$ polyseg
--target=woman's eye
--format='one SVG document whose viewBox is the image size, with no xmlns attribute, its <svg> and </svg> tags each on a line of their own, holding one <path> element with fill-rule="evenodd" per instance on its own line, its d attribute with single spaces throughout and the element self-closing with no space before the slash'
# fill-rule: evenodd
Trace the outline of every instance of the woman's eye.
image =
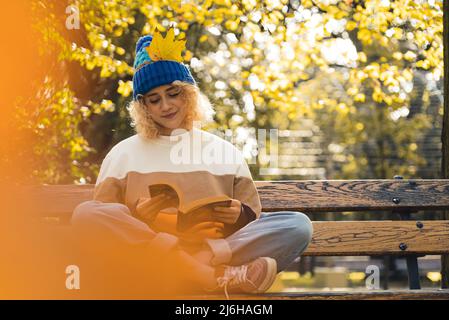
<svg viewBox="0 0 449 320">
<path fill-rule="evenodd" d="M 150 100 L 150 103 L 154 104 L 159 102 L 159 98 L 158 100 L 152 100 L 154 101 Z"/>
<path fill-rule="evenodd" d="M 178 95 L 179 95 L 180 91 L 176 92 L 174 92 L 169 94 L 169 96 L 174 97 Z"/>
</svg>

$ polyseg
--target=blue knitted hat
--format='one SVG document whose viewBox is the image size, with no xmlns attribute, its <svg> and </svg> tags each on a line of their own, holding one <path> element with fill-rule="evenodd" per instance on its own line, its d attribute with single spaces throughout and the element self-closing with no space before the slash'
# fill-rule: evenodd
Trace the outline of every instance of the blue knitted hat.
<svg viewBox="0 0 449 320">
<path fill-rule="evenodd" d="M 150 35 L 143 36 L 137 41 L 136 48 L 136 53 L 134 65 L 135 72 L 133 78 L 133 97 L 135 101 L 138 94 L 144 94 L 157 87 L 171 83 L 177 80 L 189 83 L 195 85 L 196 83 L 187 65 L 182 63 L 181 53 L 186 41 L 174 40 L 174 32 L 172 28 L 168 31 L 165 39 L 156 31 L 154 38 Z"/>
</svg>

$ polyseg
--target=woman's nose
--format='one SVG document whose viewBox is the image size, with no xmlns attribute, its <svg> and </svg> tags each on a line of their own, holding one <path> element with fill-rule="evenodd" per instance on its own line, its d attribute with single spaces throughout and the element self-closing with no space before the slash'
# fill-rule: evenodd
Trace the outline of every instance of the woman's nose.
<svg viewBox="0 0 449 320">
<path fill-rule="evenodd" d="M 160 107 L 161 111 L 169 110 L 170 109 L 170 105 L 167 100 L 166 98 L 162 98 L 161 101 L 161 105 Z"/>
</svg>

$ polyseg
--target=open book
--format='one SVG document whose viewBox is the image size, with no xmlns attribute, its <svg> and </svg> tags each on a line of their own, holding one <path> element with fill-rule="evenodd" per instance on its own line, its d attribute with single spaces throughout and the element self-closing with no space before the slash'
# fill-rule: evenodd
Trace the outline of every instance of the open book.
<svg viewBox="0 0 449 320">
<path fill-rule="evenodd" d="M 167 201 L 164 208 L 175 207 L 178 209 L 177 226 L 178 231 L 184 231 L 201 222 L 214 221 L 212 214 L 215 206 L 230 207 L 232 199 L 228 195 L 222 194 L 217 194 L 207 189 L 198 190 L 193 186 L 189 192 L 182 192 L 175 184 L 163 183 L 158 184 L 153 184 L 149 186 L 150 197 L 154 197 L 163 193 L 170 196 L 171 200 Z"/>
</svg>

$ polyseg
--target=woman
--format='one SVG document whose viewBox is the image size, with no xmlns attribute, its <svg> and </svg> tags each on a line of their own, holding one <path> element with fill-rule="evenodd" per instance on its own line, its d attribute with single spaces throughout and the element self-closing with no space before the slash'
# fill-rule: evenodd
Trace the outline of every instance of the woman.
<svg viewBox="0 0 449 320">
<path fill-rule="evenodd" d="M 165 39 L 158 33 L 140 38 L 136 46 L 135 73 L 133 79 L 133 100 L 128 108 L 136 134 L 114 146 L 104 159 L 95 187 L 94 200 L 82 203 L 74 211 L 72 222 L 73 226 L 93 228 L 95 236 L 99 237 L 98 230 L 116 242 L 148 247 L 162 257 L 166 251 L 184 265 L 192 281 L 207 290 L 221 288 L 244 292 L 264 292 L 271 286 L 277 273 L 284 269 L 307 248 L 312 236 L 312 224 L 305 214 L 294 212 L 261 213 L 261 204 L 248 167 L 240 151 L 227 141 L 195 127 L 198 121 L 208 121 L 214 113 L 208 100 L 199 90 L 187 66 L 182 63 L 181 53 L 186 41 L 174 40 L 174 31 L 170 28 Z M 193 200 L 208 196 L 226 194 L 231 199 L 227 206 L 216 206 L 211 209 L 211 220 L 196 224 L 181 233 L 177 227 L 177 206 L 181 200 L 164 193 L 152 197 L 148 186 L 167 181 L 177 184 L 178 191 L 184 194 L 182 201 Z"/>
</svg>

